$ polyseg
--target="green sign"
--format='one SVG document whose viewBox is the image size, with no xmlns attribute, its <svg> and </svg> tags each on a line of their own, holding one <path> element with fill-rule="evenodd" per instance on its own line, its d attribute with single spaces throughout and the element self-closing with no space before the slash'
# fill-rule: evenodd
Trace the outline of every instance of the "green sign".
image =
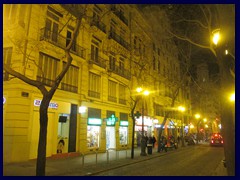
<svg viewBox="0 0 240 180">
<path fill-rule="evenodd" d="M 128 121 L 120 121 L 120 126 L 128 126 Z"/>
<path fill-rule="evenodd" d="M 118 118 L 114 116 L 116 115 L 111 115 L 111 117 L 106 119 L 106 125 L 109 126 L 115 126 L 116 121 L 118 121 Z"/>
<path fill-rule="evenodd" d="M 88 118 L 88 125 L 94 125 L 101 126 L 102 122 L 102 120 L 97 118 Z"/>
</svg>

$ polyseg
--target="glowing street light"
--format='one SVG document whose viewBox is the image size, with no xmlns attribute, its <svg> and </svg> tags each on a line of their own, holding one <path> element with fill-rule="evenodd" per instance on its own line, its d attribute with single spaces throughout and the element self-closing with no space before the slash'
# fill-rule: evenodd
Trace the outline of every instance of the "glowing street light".
<svg viewBox="0 0 240 180">
<path fill-rule="evenodd" d="M 195 118 L 198 119 L 201 117 L 200 114 L 195 114 Z"/>
<path fill-rule="evenodd" d="M 235 102 L 235 93 L 232 93 L 229 98 L 231 102 Z"/>
<path fill-rule="evenodd" d="M 220 39 L 220 29 L 217 29 L 212 32 L 213 35 L 212 40 L 215 45 L 217 45 Z"/>
</svg>

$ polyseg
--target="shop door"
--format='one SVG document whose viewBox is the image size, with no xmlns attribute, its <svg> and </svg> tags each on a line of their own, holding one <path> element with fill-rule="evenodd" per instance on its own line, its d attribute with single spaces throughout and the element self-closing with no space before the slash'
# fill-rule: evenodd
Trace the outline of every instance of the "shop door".
<svg viewBox="0 0 240 180">
<path fill-rule="evenodd" d="M 107 149 L 112 148 L 116 148 L 116 142 L 115 131 L 115 127 L 108 126 L 107 128 L 106 126 L 106 147 Z"/>
</svg>

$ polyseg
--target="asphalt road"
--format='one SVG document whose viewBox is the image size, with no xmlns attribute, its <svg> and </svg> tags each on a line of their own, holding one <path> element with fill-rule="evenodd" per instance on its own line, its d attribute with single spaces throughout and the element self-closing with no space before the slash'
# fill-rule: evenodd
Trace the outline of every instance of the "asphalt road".
<svg viewBox="0 0 240 180">
<path fill-rule="evenodd" d="M 93 175 L 96 176 L 212 176 L 213 172 L 217 167 L 224 156 L 224 152 L 223 147 L 212 147 L 208 145 L 204 145 L 202 146 L 194 146 L 190 148 L 187 148 L 183 151 L 176 151 L 166 156 L 162 156 L 158 157 L 145 161 L 110 170 Z"/>
</svg>

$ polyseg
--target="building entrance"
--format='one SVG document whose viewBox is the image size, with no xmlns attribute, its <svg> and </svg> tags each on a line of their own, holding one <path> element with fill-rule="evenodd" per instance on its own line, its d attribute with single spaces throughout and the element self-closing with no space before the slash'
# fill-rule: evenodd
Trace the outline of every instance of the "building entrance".
<svg viewBox="0 0 240 180">
<path fill-rule="evenodd" d="M 106 147 L 107 149 L 112 148 L 116 148 L 116 142 L 115 131 L 115 127 L 108 126 L 107 128 L 106 126 Z"/>
</svg>

